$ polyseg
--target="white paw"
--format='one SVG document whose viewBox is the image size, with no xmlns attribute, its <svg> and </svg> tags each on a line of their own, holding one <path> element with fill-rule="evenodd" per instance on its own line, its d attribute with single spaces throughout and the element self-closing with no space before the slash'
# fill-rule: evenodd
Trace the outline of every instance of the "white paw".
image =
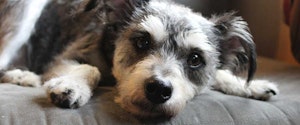
<svg viewBox="0 0 300 125">
<path fill-rule="evenodd" d="M 10 83 L 22 86 L 35 87 L 40 87 L 41 85 L 41 77 L 38 75 L 32 72 L 28 71 L 23 71 L 19 69 L 16 69 L 12 70 L 6 71 L 0 79 L 0 83 Z"/>
<path fill-rule="evenodd" d="M 250 90 L 251 94 L 251 96 L 250 97 L 255 99 L 262 100 L 267 100 L 269 99 L 273 96 L 279 94 L 279 91 L 276 85 L 273 83 L 269 81 L 265 80 L 253 80 L 248 88 Z"/>
<path fill-rule="evenodd" d="M 88 86 L 87 80 L 86 80 L 82 78 L 65 76 L 60 77 L 54 78 L 46 82 L 45 82 L 44 86 L 47 90 L 47 92 L 48 96 L 55 105 L 59 107 L 66 108 L 77 108 L 87 103 L 91 96 L 92 96 L 92 92 L 91 87 Z"/>
</svg>

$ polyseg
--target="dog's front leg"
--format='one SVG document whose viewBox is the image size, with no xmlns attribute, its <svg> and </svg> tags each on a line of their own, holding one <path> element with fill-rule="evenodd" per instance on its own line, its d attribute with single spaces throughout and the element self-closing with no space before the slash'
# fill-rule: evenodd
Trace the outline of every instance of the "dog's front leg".
<svg viewBox="0 0 300 125">
<path fill-rule="evenodd" d="M 99 70 L 95 67 L 90 65 L 84 64 L 80 64 L 75 61 L 69 60 L 64 60 L 57 62 L 44 74 L 43 79 L 45 82 L 44 86 L 47 90 L 48 97 L 49 97 L 54 104 L 60 107 L 67 108 L 77 108 L 87 103 L 91 96 L 92 96 L 92 92 L 95 87 L 97 87 L 97 83 L 99 82 L 100 78 L 100 74 Z"/>
<path fill-rule="evenodd" d="M 249 86 L 246 86 L 246 80 L 243 79 L 232 74 L 231 71 L 227 70 L 218 70 L 216 74 L 216 80 L 215 84 L 212 85 L 213 89 L 215 89 L 223 92 L 227 94 L 256 99 L 263 100 L 267 100 L 271 97 L 279 93 L 279 91 L 276 85 L 273 83 L 269 81 L 265 80 L 252 80 Z"/>
</svg>

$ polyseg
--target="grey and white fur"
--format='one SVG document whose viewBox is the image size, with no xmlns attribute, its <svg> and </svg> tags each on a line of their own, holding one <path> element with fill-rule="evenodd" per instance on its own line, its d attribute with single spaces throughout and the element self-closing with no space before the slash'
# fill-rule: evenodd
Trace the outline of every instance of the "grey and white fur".
<svg viewBox="0 0 300 125">
<path fill-rule="evenodd" d="M 53 104 L 65 108 L 77 108 L 85 105 L 91 97 L 95 88 L 99 85 L 110 82 L 115 79 L 118 93 L 115 97 L 115 102 L 129 112 L 138 116 L 149 117 L 162 115 L 167 116 L 173 116 L 183 109 L 188 101 L 208 88 L 218 90 L 228 94 L 262 100 L 267 100 L 279 92 L 275 84 L 266 80 L 252 80 L 256 67 L 256 60 L 255 45 L 253 41 L 246 22 L 240 17 L 235 16 L 234 12 L 225 13 L 221 15 L 214 15 L 208 19 L 188 8 L 171 1 L 153 0 L 146 1 L 142 0 L 44 0 L 39 9 L 30 9 L 36 1 L 18 2 L 11 0 L 1 0 L 0 5 L 0 41 L 8 46 L 0 48 L 1 60 L 6 53 L 5 49 L 11 44 L 18 44 L 18 39 L 22 39 L 21 43 L 25 43 L 29 52 L 27 62 L 29 71 L 17 69 L 7 70 L 13 56 L 7 57 L 8 61 L 0 65 L 4 71 L 0 82 L 36 87 L 43 86 L 46 90 L 49 98 Z M 247 71 L 247 79 L 242 78 L 236 75 Z M 17 47 L 12 54 L 17 56 Z M 26 25 L 33 28 L 21 29 Z M 16 12 L 22 12 L 22 8 L 28 11 L 16 14 Z M 27 17 L 33 20 L 26 23 Z M 34 10 L 36 14 L 27 14 Z"/>
</svg>

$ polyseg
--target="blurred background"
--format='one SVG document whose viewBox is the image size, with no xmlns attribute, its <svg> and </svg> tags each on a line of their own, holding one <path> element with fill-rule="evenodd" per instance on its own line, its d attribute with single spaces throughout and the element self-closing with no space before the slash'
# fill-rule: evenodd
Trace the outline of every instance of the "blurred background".
<svg viewBox="0 0 300 125">
<path fill-rule="evenodd" d="M 204 16 L 208 17 L 212 14 L 216 14 L 225 12 L 233 10 L 237 11 L 239 16 L 242 16 L 249 24 L 250 29 L 255 41 L 257 48 L 258 55 L 282 61 L 291 64 L 300 65 L 299 63 L 297 63 L 291 52 L 290 31 L 289 26 L 285 22 L 284 8 L 283 6 L 286 1 L 282 0 L 174 0 L 184 4 L 192 8 L 196 11 L 201 12 Z"/>
</svg>

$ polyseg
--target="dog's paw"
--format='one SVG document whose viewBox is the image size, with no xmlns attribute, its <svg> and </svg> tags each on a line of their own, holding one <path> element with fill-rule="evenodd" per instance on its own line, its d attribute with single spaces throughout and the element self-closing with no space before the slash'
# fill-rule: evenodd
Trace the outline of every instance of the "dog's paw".
<svg viewBox="0 0 300 125">
<path fill-rule="evenodd" d="M 251 94 L 250 98 L 261 100 L 268 100 L 273 96 L 279 94 L 279 91 L 276 85 L 273 83 L 269 81 L 265 80 L 255 80 L 253 81 L 252 81 L 248 89 L 250 90 Z"/>
<path fill-rule="evenodd" d="M 88 84 L 86 80 L 82 78 L 71 77 L 65 76 L 60 77 L 54 78 L 46 82 L 45 82 L 44 86 L 47 90 L 48 97 L 50 98 L 51 102 L 55 104 L 57 106 L 63 108 L 77 108 L 82 106 L 87 103 L 90 98 L 92 94 L 92 91 Z"/>
<path fill-rule="evenodd" d="M 3 73 L 2 77 L 0 79 L 0 83 L 9 83 L 18 85 L 22 86 L 35 87 L 40 87 L 41 85 L 41 80 L 40 76 L 34 73 L 29 71 L 25 71 L 18 69 L 13 69 L 15 70 L 10 70 Z"/>
</svg>

